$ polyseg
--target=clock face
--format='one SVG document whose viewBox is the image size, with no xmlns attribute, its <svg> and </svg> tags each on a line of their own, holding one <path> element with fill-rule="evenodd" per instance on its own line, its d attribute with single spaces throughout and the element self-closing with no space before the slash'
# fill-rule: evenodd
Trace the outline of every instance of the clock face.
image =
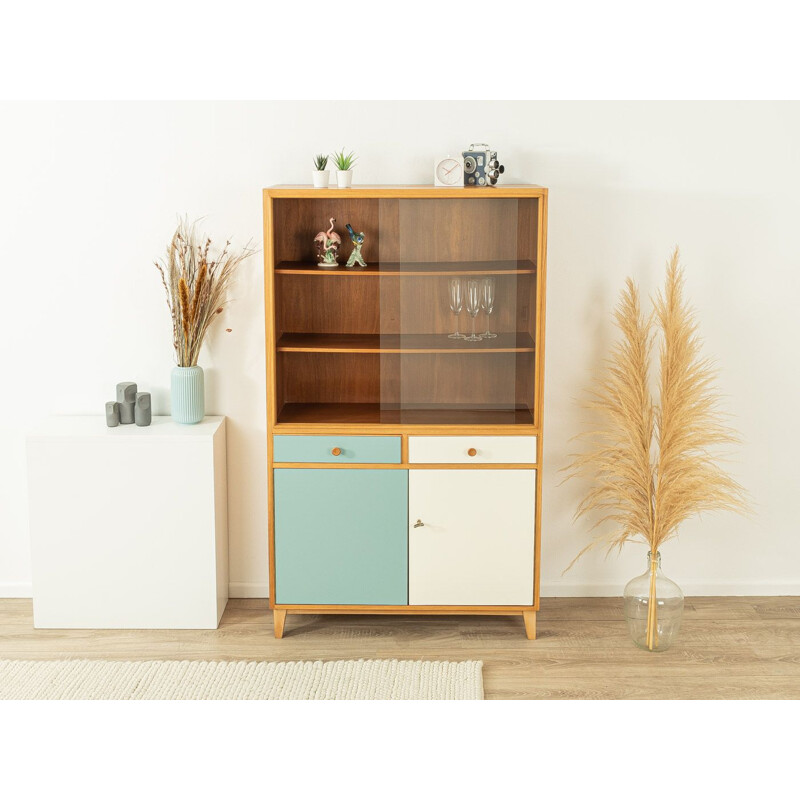
<svg viewBox="0 0 800 800">
<path fill-rule="evenodd" d="M 448 185 L 461 185 L 463 182 L 463 169 L 462 164 L 459 160 L 452 158 L 445 158 L 438 162 L 436 166 L 436 177 L 441 184 Z"/>
</svg>

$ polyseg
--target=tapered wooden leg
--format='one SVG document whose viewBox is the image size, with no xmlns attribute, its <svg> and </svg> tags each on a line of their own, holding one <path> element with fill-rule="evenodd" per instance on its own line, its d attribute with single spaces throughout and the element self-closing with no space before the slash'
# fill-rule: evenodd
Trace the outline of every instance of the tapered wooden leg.
<svg viewBox="0 0 800 800">
<path fill-rule="evenodd" d="M 275 638 L 282 638 L 283 636 L 287 612 L 286 610 L 273 609 L 274 634 Z"/>
<path fill-rule="evenodd" d="M 536 640 L 536 611 L 523 611 L 522 614 L 524 621 L 526 631 L 526 635 L 529 640 Z"/>
</svg>

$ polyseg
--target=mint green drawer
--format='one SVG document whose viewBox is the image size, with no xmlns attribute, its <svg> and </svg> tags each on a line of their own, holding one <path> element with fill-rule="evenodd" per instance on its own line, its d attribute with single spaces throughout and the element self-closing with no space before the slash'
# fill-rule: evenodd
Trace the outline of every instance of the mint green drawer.
<svg viewBox="0 0 800 800">
<path fill-rule="evenodd" d="M 279 463 L 378 463 L 397 464 L 401 463 L 401 438 L 397 436 L 306 436 L 276 435 L 273 439 L 273 461 Z M 333 455 L 338 449 L 339 455 Z"/>
</svg>

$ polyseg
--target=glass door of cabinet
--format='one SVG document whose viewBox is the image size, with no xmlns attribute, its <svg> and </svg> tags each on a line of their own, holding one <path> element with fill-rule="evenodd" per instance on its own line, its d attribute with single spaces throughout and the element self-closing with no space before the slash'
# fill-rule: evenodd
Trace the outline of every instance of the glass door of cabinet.
<svg viewBox="0 0 800 800">
<path fill-rule="evenodd" d="M 405 424 L 531 424 L 533 406 L 535 283 L 534 243 L 528 241 L 533 230 L 523 215 L 534 210 L 531 201 L 512 198 L 462 198 L 384 200 L 380 210 L 381 238 L 381 408 Z"/>
</svg>

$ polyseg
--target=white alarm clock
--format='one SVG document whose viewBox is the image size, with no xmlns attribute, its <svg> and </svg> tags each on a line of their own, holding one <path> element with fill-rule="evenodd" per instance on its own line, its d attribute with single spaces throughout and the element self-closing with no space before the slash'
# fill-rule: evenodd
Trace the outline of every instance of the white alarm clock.
<svg viewBox="0 0 800 800">
<path fill-rule="evenodd" d="M 464 187 L 464 159 L 461 155 L 454 157 L 449 155 L 442 158 L 436 159 L 434 163 L 434 185 L 441 187 Z"/>
</svg>

